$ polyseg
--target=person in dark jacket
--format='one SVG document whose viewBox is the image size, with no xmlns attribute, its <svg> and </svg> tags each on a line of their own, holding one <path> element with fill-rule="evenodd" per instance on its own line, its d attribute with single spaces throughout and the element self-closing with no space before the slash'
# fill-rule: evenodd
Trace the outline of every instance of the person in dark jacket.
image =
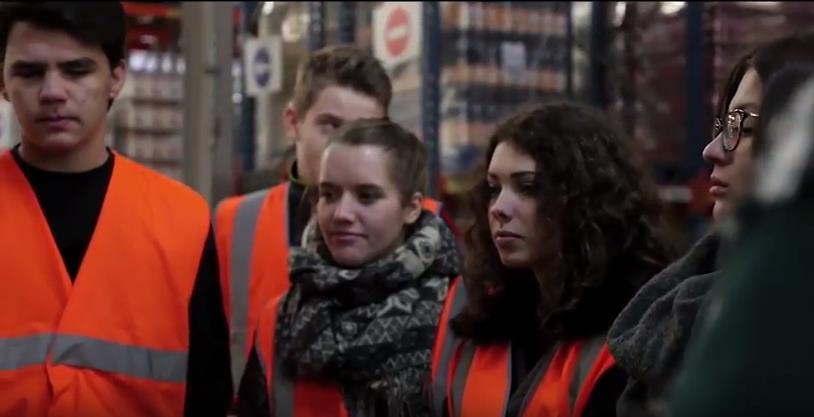
<svg viewBox="0 0 814 417">
<path fill-rule="evenodd" d="M 811 295 L 814 290 L 810 257 L 814 246 L 810 237 L 814 234 L 814 86 L 814 58 L 808 63 L 779 63 L 780 70 L 766 82 L 761 120 L 755 140 L 755 172 L 752 192 L 725 235 L 727 239 L 722 251 L 723 276 L 710 293 L 708 304 L 699 320 L 698 335 L 688 350 L 686 363 L 676 379 L 671 414 L 676 417 L 737 416 L 814 416 L 811 380 L 814 370 L 814 337 L 808 329 L 814 312 Z"/>
<path fill-rule="evenodd" d="M 521 110 L 498 127 L 490 139 L 486 159 L 488 171 L 473 195 L 474 222 L 466 234 L 467 253 L 464 280 L 467 298 L 464 310 L 450 321 L 455 336 L 463 340 L 450 362 L 448 375 L 445 414 L 455 417 L 473 415 L 501 417 L 527 415 L 612 416 L 626 377 L 614 366 L 604 344 L 608 326 L 642 283 L 669 262 L 669 252 L 660 233 L 661 209 L 656 194 L 628 140 L 605 115 L 596 110 L 573 103 L 545 103 Z"/>
<path fill-rule="evenodd" d="M 618 405 L 619 415 L 624 417 L 657 416 L 666 413 L 667 400 L 666 395 L 682 362 L 687 345 L 691 339 L 699 311 L 707 301 L 707 294 L 722 274 L 717 264 L 720 242 L 720 227 L 732 214 L 737 201 L 745 195 L 752 172 L 752 150 L 755 130 L 760 120 L 763 81 L 771 78 L 781 63 L 810 61 L 810 52 L 814 46 L 812 34 L 798 34 L 771 42 L 744 56 L 734 67 L 722 93 L 713 131 L 713 139 L 704 150 L 702 157 L 713 165 L 711 194 L 715 200 L 713 211 L 715 225 L 708 235 L 704 237 L 681 259 L 651 279 L 624 309 L 612 326 L 609 335 L 610 348 L 620 366 L 631 376 Z"/>
</svg>

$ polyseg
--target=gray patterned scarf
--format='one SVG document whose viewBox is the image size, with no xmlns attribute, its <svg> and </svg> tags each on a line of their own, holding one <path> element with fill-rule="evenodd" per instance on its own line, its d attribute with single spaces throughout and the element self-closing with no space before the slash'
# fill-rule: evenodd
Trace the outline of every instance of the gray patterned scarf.
<svg viewBox="0 0 814 417">
<path fill-rule="evenodd" d="M 313 377 L 335 381 L 341 386 L 346 406 L 351 417 L 387 415 L 391 417 L 429 415 L 423 389 L 428 373 L 436 330 L 451 278 L 459 273 L 460 256 L 453 236 L 442 220 L 428 212 L 423 212 L 410 235 L 394 253 L 356 269 L 345 269 L 332 263 L 316 233 L 309 234 L 305 248 L 292 248 L 290 256 L 290 275 L 293 285 L 280 307 L 276 338 L 284 368 L 291 376 L 303 378 Z"/>
</svg>

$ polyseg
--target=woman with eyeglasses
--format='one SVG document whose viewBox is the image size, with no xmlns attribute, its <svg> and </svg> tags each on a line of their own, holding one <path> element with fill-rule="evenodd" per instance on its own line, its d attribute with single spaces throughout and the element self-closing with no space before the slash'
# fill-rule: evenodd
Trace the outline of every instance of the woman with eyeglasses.
<svg viewBox="0 0 814 417">
<path fill-rule="evenodd" d="M 721 261 L 725 272 L 707 301 L 708 306 L 698 320 L 697 333 L 686 355 L 685 364 L 676 379 L 670 414 L 674 417 L 725 416 L 814 416 L 814 403 L 811 399 L 811 376 L 814 372 L 814 333 L 806 331 L 814 314 L 814 305 L 811 301 L 814 285 L 811 275 L 814 226 L 814 103 L 814 47 L 809 65 L 786 65 L 764 83 L 761 116 L 753 142 L 753 171 L 761 171 L 750 187 L 749 196 L 738 208 L 735 218 L 737 228 L 727 228 Z"/>
<path fill-rule="evenodd" d="M 617 362 L 629 375 L 628 383 L 617 405 L 619 417 L 639 417 L 663 415 L 667 404 L 667 396 L 676 372 L 681 366 L 686 348 L 693 335 L 697 314 L 707 301 L 707 293 L 722 273 L 716 264 L 719 250 L 718 228 L 732 214 L 737 203 L 749 187 L 751 176 L 758 174 L 752 171 L 752 155 L 755 131 L 759 120 L 762 101 L 762 85 L 782 66 L 810 61 L 814 47 L 814 33 L 785 37 L 760 47 L 743 57 L 734 67 L 722 93 L 713 130 L 713 138 L 703 151 L 703 158 L 714 166 L 711 175 L 712 185 L 709 191 L 714 200 L 712 231 L 700 240 L 687 254 L 651 279 L 639 292 L 617 318 L 609 333 L 609 347 Z"/>
</svg>

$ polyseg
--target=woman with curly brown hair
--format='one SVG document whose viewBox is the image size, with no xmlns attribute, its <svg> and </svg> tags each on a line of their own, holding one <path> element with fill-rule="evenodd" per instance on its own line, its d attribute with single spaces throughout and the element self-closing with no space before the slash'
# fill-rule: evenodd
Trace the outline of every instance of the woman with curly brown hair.
<svg viewBox="0 0 814 417">
<path fill-rule="evenodd" d="M 604 341 L 608 326 L 640 286 L 668 263 L 668 250 L 659 235 L 660 208 L 654 189 L 632 151 L 627 139 L 602 113 L 577 104 L 551 102 L 522 111 L 499 126 L 490 139 L 487 155 L 488 173 L 473 197 L 475 221 L 466 236 L 468 250 L 464 278 L 467 302 L 460 313 L 450 320 L 451 333 L 461 341 L 433 374 L 434 399 L 444 398 L 447 416 L 614 416 L 616 399 L 624 386 L 625 375 L 616 369 Z"/>
</svg>

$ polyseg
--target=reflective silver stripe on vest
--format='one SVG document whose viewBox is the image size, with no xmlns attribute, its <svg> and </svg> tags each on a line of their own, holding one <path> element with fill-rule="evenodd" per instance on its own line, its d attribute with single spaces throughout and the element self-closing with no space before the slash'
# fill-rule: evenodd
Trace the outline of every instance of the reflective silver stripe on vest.
<svg viewBox="0 0 814 417">
<path fill-rule="evenodd" d="M 573 414 L 577 399 L 581 388 L 593 366 L 598 356 L 601 351 L 606 339 L 605 334 L 600 337 L 596 337 L 583 341 L 579 359 L 577 363 L 577 368 L 573 374 L 569 389 L 569 397 L 571 414 Z"/>
<path fill-rule="evenodd" d="M 270 393 L 269 398 L 272 411 L 272 417 L 294 417 L 294 382 L 283 374 L 282 363 L 277 353 L 276 344 L 271 347 L 275 350 L 273 355 L 272 364 L 273 368 L 271 386 L 269 387 Z"/>
<path fill-rule="evenodd" d="M 508 411 L 509 403 L 511 396 L 512 367 L 513 355 L 511 347 L 509 345 L 507 354 L 506 367 L 506 377 L 507 385 L 504 398 L 503 407 L 501 415 L 506 415 Z"/>
<path fill-rule="evenodd" d="M 470 375 L 470 370 L 474 357 L 477 352 L 477 347 L 470 341 L 465 342 L 460 342 L 463 344 L 460 359 L 454 373 L 452 384 L 452 397 L 453 410 L 455 413 L 455 417 L 467 417 L 462 415 L 463 407 L 463 398 L 467 382 Z M 512 356 L 510 347 L 507 353 L 505 381 L 510 385 L 512 376 Z M 507 386 L 505 392 L 502 409 L 500 415 L 503 416 L 507 414 L 511 391 L 511 387 Z"/>
<path fill-rule="evenodd" d="M 461 341 L 461 347 L 462 351 L 456 368 L 454 372 L 452 384 L 452 395 L 451 402 L 456 415 L 450 417 L 462 417 L 462 404 L 464 391 L 466 382 L 475 352 L 476 348 L 472 342 L 465 342 Z M 439 414 L 436 416 L 441 416 L 444 414 Z"/>
<path fill-rule="evenodd" d="M 0 338 L 0 371 L 11 371 L 37 364 L 44 364 L 47 357 L 49 346 L 53 338 L 52 333 L 45 333 L 29 336 L 4 338 Z"/>
<path fill-rule="evenodd" d="M 59 365 L 66 365 L 89 368 L 96 370 L 164 382 L 184 383 L 186 380 L 188 356 L 186 352 L 158 350 L 135 346 L 122 344 L 81 336 L 57 335 L 54 340 L 52 348 L 52 363 Z"/>
<path fill-rule="evenodd" d="M 265 380 L 267 367 L 263 355 L 263 350 L 261 349 L 259 340 L 257 340 L 254 348 L 260 370 Z M 234 384 L 237 386 L 238 384 Z"/>
<path fill-rule="evenodd" d="M 519 415 L 523 415 L 533 397 L 536 393 L 544 376 L 547 372 L 554 355 L 560 349 L 562 345 L 558 343 L 549 347 L 540 358 L 526 379 L 530 376 L 534 376 L 528 389 L 526 389 L 525 394 L 520 407 Z"/>
<path fill-rule="evenodd" d="M 442 342 L 440 356 L 437 369 L 438 375 L 434 375 L 431 396 L 432 409 L 436 416 L 443 416 L 444 407 L 449 381 L 447 380 L 450 360 L 456 345 L 456 339 L 450 326 L 450 320 L 456 316 L 462 311 L 466 301 L 466 293 L 463 280 L 460 276 L 455 285 L 455 294 L 453 295 L 452 304 L 446 323 L 439 324 L 445 327 L 445 340 Z"/>
<path fill-rule="evenodd" d="M 231 308 L 230 339 L 230 351 L 233 383 L 236 387 L 240 383 L 247 359 L 245 354 L 246 344 L 249 337 L 248 332 L 249 285 L 251 276 L 251 262 L 256 230 L 260 211 L 269 192 L 268 190 L 262 190 L 247 195 L 237 209 L 232 237 L 230 276 Z"/>
</svg>

